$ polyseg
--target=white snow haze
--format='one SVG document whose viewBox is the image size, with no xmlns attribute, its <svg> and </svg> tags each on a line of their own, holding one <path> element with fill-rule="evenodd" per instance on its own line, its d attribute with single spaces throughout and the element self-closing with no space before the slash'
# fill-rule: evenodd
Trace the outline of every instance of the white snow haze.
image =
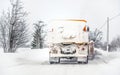
<svg viewBox="0 0 120 75">
<path fill-rule="evenodd" d="M 90 26 L 91 30 L 95 30 L 93 29 L 97 28 L 103 31 L 104 36 L 104 40 L 106 40 L 106 26 L 108 25 L 104 24 L 108 16 L 110 19 L 113 18 L 110 22 L 110 40 L 111 40 L 115 37 L 119 35 L 120 29 L 119 31 L 120 15 L 120 0 L 20 0 L 22 1 L 24 5 L 24 9 L 29 13 L 28 17 L 28 21 L 30 25 L 30 29 L 32 30 L 33 28 L 32 24 L 39 20 L 42 20 L 46 22 L 46 23 L 52 19 L 81 19 L 85 19 L 87 20 L 87 24 Z M 7 10 L 9 6 L 10 5 L 9 0 L 1 0 L 0 3 L 0 12 L 4 11 L 2 10 Z M 102 26 L 103 24 L 103 28 Z"/>
<path fill-rule="evenodd" d="M 48 48 L 39 49 L 23 48 L 18 48 L 18 50 L 14 53 L 4 53 L 2 48 L 0 48 L 0 75 L 120 75 L 120 47 L 116 52 L 113 48 L 113 52 L 108 52 L 98 48 L 95 48 L 95 56 L 93 60 L 89 60 L 87 64 L 80 63 L 80 64 L 73 63 L 63 64 L 65 63 L 54 64 L 50 64 L 49 61 L 49 53 L 50 49 Z M 87 21 L 87 25 L 89 26 L 91 31 L 95 30 L 96 28 L 100 29 L 103 33 L 103 41 L 106 41 L 107 23 L 106 24 L 108 16 L 110 20 L 109 23 L 109 37 L 110 41 L 119 35 L 120 35 L 120 0 L 20 0 L 23 4 L 24 10 L 29 13 L 28 14 L 27 19 L 29 29 L 30 27 L 31 34 L 34 30 L 33 23 L 35 23 L 41 20 L 45 22 L 45 24 L 49 25 L 51 20 L 58 19 L 84 19 Z M 1 16 L 3 11 L 7 12 L 10 7 L 10 0 L 0 0 L 0 16 Z M 88 54 L 88 44 L 87 44 L 85 49 L 84 47 L 79 49 L 83 49 L 84 52 L 86 48 L 86 54 Z M 70 35 L 75 33 L 69 33 L 66 30 L 66 34 Z M 78 45 L 80 44 L 78 44 L 74 46 L 78 49 Z M 75 50 L 77 49 L 74 49 L 77 54 L 80 54 Z M 71 29 L 76 29 L 71 26 Z M 62 48 L 59 48 L 59 54 L 61 49 Z M 70 30 L 70 25 L 69 27 L 69 32 Z M 66 28 L 67 30 L 67 25 Z M 78 31 L 73 31 L 76 32 Z M 58 39 L 60 38 L 55 38 Z"/>
</svg>

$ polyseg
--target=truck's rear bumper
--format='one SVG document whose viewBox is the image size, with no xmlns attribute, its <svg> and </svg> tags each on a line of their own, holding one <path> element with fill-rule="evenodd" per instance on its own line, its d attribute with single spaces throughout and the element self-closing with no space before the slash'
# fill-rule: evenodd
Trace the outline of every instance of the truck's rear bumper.
<svg viewBox="0 0 120 75">
<path fill-rule="evenodd" d="M 59 59 L 60 63 L 62 61 L 69 61 L 82 62 L 86 62 L 88 56 L 86 55 L 50 55 L 50 60 L 52 61 L 58 62 Z M 57 61 L 56 60 L 57 58 Z"/>
<path fill-rule="evenodd" d="M 50 57 L 87 57 L 89 55 L 87 54 L 50 54 Z"/>
</svg>

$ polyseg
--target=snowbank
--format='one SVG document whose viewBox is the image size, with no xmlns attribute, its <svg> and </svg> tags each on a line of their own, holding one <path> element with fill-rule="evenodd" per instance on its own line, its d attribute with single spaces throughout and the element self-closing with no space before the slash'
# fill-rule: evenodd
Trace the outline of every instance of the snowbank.
<svg viewBox="0 0 120 75">
<path fill-rule="evenodd" d="M 96 53 L 99 55 L 100 55 L 101 59 L 102 59 L 107 62 L 108 62 L 117 58 L 120 57 L 120 52 L 116 51 L 117 52 L 109 52 L 99 49 L 95 48 Z"/>
<path fill-rule="evenodd" d="M 15 66 L 16 65 L 26 63 L 36 62 L 41 63 L 39 62 L 44 62 L 48 61 L 49 57 L 49 49 L 48 48 L 44 49 L 32 49 L 32 50 L 29 48 L 21 48 L 19 49 L 18 49 L 16 53 L 3 53 L 2 49 L 0 49 L 1 53 L 0 51 L 0 67 L 3 67 L 1 68 L 5 67 L 4 68 L 7 67 Z"/>
<path fill-rule="evenodd" d="M 116 58 L 110 61 L 109 62 L 108 64 L 104 65 L 101 64 L 100 67 L 100 71 L 99 75 L 120 75 L 120 70 L 119 72 L 120 68 L 120 64 L 119 66 L 120 62 L 120 58 Z M 120 54 L 120 53 L 119 52 L 119 54 Z"/>
<path fill-rule="evenodd" d="M 46 75 L 57 75 L 55 74 L 62 75 L 92 75 L 120 75 L 120 70 L 119 72 L 120 66 L 120 52 L 107 52 L 99 49 L 95 49 L 98 53 L 99 54 L 95 56 L 101 57 L 99 59 L 95 58 L 95 59 L 90 61 L 89 63 L 85 65 L 86 64 L 59 64 L 51 65 L 48 63 L 49 57 L 49 50 L 48 48 L 44 49 L 33 49 L 25 48 L 21 48 L 15 53 L 0 53 L 0 75 L 35 75 L 33 74 L 41 75 L 39 74 Z M 101 60 L 103 60 L 106 62 L 101 62 Z M 97 65 L 96 63 L 97 61 Z"/>
<path fill-rule="evenodd" d="M 11 67 L 9 66 L 18 65 L 15 63 L 15 59 L 17 58 L 17 53 L 3 53 L 3 49 L 1 47 L 0 49 L 0 67 Z"/>
<path fill-rule="evenodd" d="M 40 62 L 48 62 L 49 58 L 49 49 L 48 48 L 42 49 L 27 49 L 27 50 L 23 48 L 23 49 L 18 50 L 17 53 L 19 53 L 19 55 L 17 59 L 17 61 L 24 61 L 24 63 L 31 63 L 27 61 L 42 63 Z"/>
<path fill-rule="evenodd" d="M 106 64 L 101 64 L 99 65 L 100 67 L 99 71 L 101 72 L 97 74 L 100 75 L 120 75 L 120 70 L 119 72 L 120 67 L 119 63 L 120 65 L 120 52 L 118 52 L 119 50 L 116 52 L 109 52 L 99 49 L 95 48 L 96 51 L 101 54 L 100 57 Z"/>
</svg>

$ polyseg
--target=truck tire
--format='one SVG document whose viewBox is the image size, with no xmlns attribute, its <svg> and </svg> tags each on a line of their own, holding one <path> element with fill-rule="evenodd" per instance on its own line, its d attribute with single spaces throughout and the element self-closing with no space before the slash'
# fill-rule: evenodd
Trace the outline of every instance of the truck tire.
<svg viewBox="0 0 120 75">
<path fill-rule="evenodd" d="M 50 64 L 54 64 L 54 62 L 49 62 Z"/>
<path fill-rule="evenodd" d="M 54 61 L 50 61 L 52 60 L 49 58 L 49 63 L 51 64 L 55 64 L 60 63 L 60 58 L 58 57 L 57 61 L 59 62 Z"/>
<path fill-rule="evenodd" d="M 87 55 L 86 62 L 85 60 L 84 64 L 88 64 L 88 57 Z"/>
<path fill-rule="evenodd" d="M 88 55 L 86 58 L 86 61 L 82 62 L 84 61 L 77 61 L 78 64 L 88 64 Z"/>
<path fill-rule="evenodd" d="M 79 61 L 76 63 L 80 64 L 83 62 Z"/>
</svg>

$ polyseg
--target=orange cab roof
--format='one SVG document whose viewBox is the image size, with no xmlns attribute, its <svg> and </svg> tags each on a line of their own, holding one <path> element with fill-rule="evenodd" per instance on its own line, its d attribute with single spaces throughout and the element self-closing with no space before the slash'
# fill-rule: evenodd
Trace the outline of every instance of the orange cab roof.
<svg viewBox="0 0 120 75">
<path fill-rule="evenodd" d="M 74 19 L 66 19 L 66 21 L 77 21 L 88 22 L 86 20 Z"/>
<path fill-rule="evenodd" d="M 51 21 L 69 21 L 82 22 L 88 22 L 86 20 L 82 19 L 54 19 Z"/>
</svg>

